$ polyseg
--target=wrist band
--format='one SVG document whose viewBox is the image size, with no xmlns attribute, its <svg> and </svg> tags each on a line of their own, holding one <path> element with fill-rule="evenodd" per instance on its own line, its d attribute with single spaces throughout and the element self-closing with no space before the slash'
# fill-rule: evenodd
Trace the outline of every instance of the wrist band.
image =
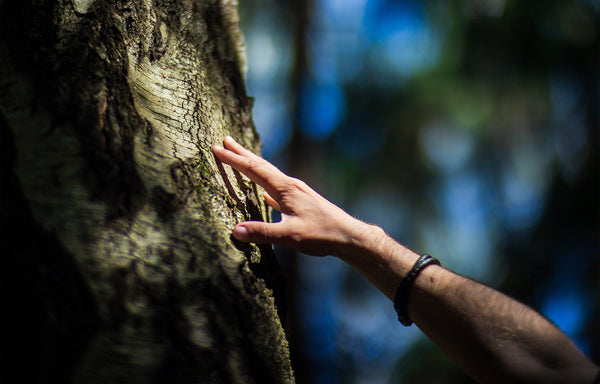
<svg viewBox="0 0 600 384">
<path fill-rule="evenodd" d="M 399 322 L 405 326 L 409 326 L 413 323 L 408 314 L 407 309 L 410 290 L 416 278 L 423 269 L 432 264 L 441 265 L 438 259 L 424 253 L 416 262 L 408 273 L 403 279 L 397 289 L 394 298 L 394 307 L 398 315 Z"/>
</svg>

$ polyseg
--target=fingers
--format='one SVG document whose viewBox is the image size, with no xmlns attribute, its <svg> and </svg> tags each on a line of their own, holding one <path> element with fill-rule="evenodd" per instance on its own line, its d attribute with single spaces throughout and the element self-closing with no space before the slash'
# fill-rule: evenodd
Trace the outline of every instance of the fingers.
<svg viewBox="0 0 600 384">
<path fill-rule="evenodd" d="M 234 139 L 228 136 L 224 140 L 225 148 L 218 146 L 213 146 L 213 151 L 218 159 L 224 163 L 229 165 L 246 175 L 254 182 L 261 186 L 275 199 L 279 198 L 279 191 L 285 184 L 288 176 L 286 175 L 270 163 L 246 149 L 235 141 Z"/>
<path fill-rule="evenodd" d="M 233 236 L 238 240 L 244 242 L 248 242 L 260 244 L 275 243 L 275 244 L 279 243 L 285 234 L 285 229 L 281 223 L 268 223 L 257 221 L 247 221 L 249 222 L 244 222 L 235 226 L 233 232 Z"/>
<path fill-rule="evenodd" d="M 240 144 L 235 141 L 231 136 L 226 136 L 223 141 L 227 149 L 234 152 L 239 155 L 251 158 L 254 157 L 258 157 L 252 152 L 244 147 Z"/>
<path fill-rule="evenodd" d="M 273 199 L 267 192 L 263 192 L 263 196 L 267 205 L 268 205 L 274 209 L 281 212 L 282 210 L 278 202 Z"/>
</svg>

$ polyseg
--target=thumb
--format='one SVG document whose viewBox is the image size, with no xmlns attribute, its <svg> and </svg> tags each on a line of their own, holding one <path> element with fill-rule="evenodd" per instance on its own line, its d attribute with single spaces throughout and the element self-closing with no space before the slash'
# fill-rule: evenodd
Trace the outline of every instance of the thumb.
<svg viewBox="0 0 600 384">
<path fill-rule="evenodd" d="M 248 221 L 236 225 L 233 230 L 233 235 L 238 241 L 262 244 L 271 243 L 277 243 L 282 238 L 283 234 L 280 223 L 269 223 L 258 221 Z"/>
</svg>

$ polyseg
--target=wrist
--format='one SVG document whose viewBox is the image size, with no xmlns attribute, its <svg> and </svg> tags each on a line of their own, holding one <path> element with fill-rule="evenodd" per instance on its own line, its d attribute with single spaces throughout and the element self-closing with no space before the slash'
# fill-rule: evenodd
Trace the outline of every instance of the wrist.
<svg viewBox="0 0 600 384">
<path fill-rule="evenodd" d="M 364 276 L 389 298 L 393 300 L 397 287 L 420 256 L 395 241 L 384 230 L 379 227 L 362 222 L 357 222 L 347 233 L 345 245 L 334 255 L 350 265 Z"/>
<path fill-rule="evenodd" d="M 358 258 L 363 258 L 365 254 L 374 250 L 377 244 L 381 244 L 382 240 L 388 237 L 386 233 L 379 227 L 353 218 L 351 222 L 346 225 L 342 235 L 343 240 L 333 256 L 337 257 L 350 264 Z"/>
</svg>

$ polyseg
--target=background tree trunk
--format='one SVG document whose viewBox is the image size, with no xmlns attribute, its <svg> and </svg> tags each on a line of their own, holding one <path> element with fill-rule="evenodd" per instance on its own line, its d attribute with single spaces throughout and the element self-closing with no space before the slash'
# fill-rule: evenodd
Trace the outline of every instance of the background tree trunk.
<svg viewBox="0 0 600 384">
<path fill-rule="evenodd" d="M 16 374 L 20 382 L 144 383 L 250 383 L 293 382 L 287 343 L 275 306 L 281 280 L 271 248 L 235 244 L 230 237 L 232 225 L 243 220 L 269 218 L 257 186 L 216 162 L 210 148 L 228 133 L 256 152 L 261 147 L 251 119 L 251 101 L 246 95 L 241 70 L 243 66 L 235 0 L 36 0 L 13 0 L 0 3 L 0 121 L 2 137 L 2 246 L 5 325 L 2 346 L 6 378 Z"/>
</svg>

